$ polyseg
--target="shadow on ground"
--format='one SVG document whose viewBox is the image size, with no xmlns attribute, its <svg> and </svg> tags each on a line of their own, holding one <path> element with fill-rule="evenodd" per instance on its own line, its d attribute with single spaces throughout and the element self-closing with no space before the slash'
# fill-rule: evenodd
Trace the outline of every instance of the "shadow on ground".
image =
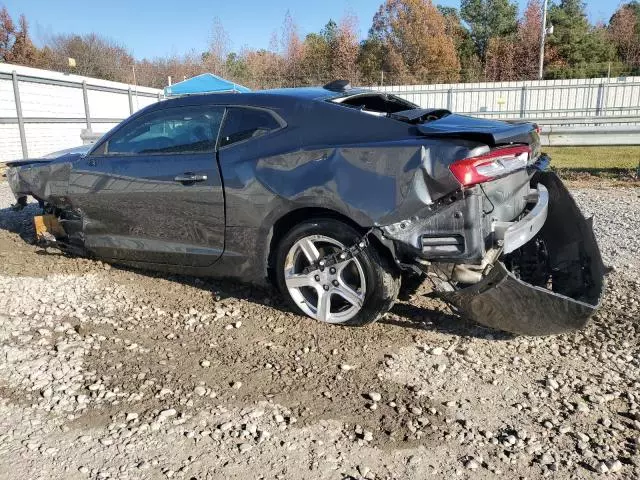
<svg viewBox="0 0 640 480">
<path fill-rule="evenodd" d="M 390 312 L 378 322 L 388 326 L 427 331 L 433 331 L 455 336 L 485 338 L 489 335 L 497 340 L 512 337 L 463 319 L 455 313 L 442 308 L 445 304 L 432 299 L 425 299 L 418 295 L 413 295 L 405 292 L 404 300 L 397 303 Z M 163 279 L 206 292 L 210 297 L 218 299 L 231 298 L 240 299 L 275 309 L 282 313 L 295 314 L 274 287 L 242 283 L 229 279 L 200 278 L 184 275 L 145 270 L 114 263 L 114 268 L 123 272 L 128 272 L 143 276 L 148 279 Z M 31 203 L 22 209 L 6 208 L 0 210 L 0 229 L 19 235 L 26 244 L 33 244 L 34 237 L 33 216 L 42 213 L 37 203 Z M 72 258 L 54 249 L 45 250 L 33 246 L 33 252 L 39 257 L 37 261 L 44 261 L 48 258 L 55 262 L 61 261 L 61 257 Z M 419 285 L 411 285 L 411 291 L 415 290 Z M 438 309 L 428 308 L 438 304 Z M 300 317 L 307 321 L 306 317 Z"/>
</svg>

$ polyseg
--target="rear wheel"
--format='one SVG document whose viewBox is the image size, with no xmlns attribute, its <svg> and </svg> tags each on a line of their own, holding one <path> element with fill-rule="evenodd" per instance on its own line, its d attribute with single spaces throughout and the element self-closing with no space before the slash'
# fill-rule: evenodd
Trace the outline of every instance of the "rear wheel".
<svg viewBox="0 0 640 480">
<path fill-rule="evenodd" d="M 360 326 L 373 322 L 393 305 L 400 287 L 400 275 L 372 244 L 355 257 L 325 268 L 304 272 L 308 267 L 324 256 L 337 252 L 356 243 L 361 237 L 360 233 L 349 225 L 331 218 L 321 218 L 303 222 L 288 232 L 279 244 L 276 259 L 276 272 L 278 287 L 294 309 L 314 319 L 328 323 L 352 326 Z"/>
</svg>

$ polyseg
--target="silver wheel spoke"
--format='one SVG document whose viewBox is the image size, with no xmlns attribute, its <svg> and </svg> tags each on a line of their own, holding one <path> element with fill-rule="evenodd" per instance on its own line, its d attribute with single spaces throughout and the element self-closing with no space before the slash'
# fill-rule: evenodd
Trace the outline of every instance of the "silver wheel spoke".
<svg viewBox="0 0 640 480">
<path fill-rule="evenodd" d="M 300 239 L 290 248 L 284 263 L 284 282 L 291 298 L 303 312 L 319 321 L 342 324 L 347 322 L 360 312 L 363 306 L 366 292 L 365 274 L 359 259 L 355 258 L 346 259 L 329 267 L 316 269 L 312 272 L 304 272 L 309 267 L 314 265 L 325 255 L 339 252 L 346 247 L 340 241 L 324 235 L 314 234 Z"/>
<path fill-rule="evenodd" d="M 292 288 L 311 287 L 316 283 L 312 274 L 296 274 L 292 272 L 288 272 L 285 276 L 285 282 L 288 288 Z"/>
<path fill-rule="evenodd" d="M 323 321 L 328 321 L 331 314 L 330 310 L 331 306 L 331 293 L 323 290 L 325 289 L 317 288 L 318 294 L 317 315 L 317 319 Z"/>
<path fill-rule="evenodd" d="M 310 263 L 314 263 L 320 258 L 320 254 L 317 248 L 311 239 L 307 238 L 303 238 L 299 243 L 300 248 L 309 262 Z"/>
<path fill-rule="evenodd" d="M 355 291 L 350 287 L 340 280 L 339 283 L 339 287 L 335 288 L 334 292 L 343 298 L 348 302 L 357 308 L 361 308 L 363 304 L 363 300 L 362 296 Z"/>
<path fill-rule="evenodd" d="M 335 267 L 339 276 L 341 276 L 345 268 L 351 264 L 354 260 L 354 258 L 349 259 L 335 264 Z"/>
</svg>

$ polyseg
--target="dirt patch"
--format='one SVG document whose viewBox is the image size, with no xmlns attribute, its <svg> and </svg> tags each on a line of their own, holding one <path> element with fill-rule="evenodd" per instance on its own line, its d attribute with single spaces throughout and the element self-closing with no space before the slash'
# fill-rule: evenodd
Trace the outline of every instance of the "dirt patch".
<svg viewBox="0 0 640 480">
<path fill-rule="evenodd" d="M 545 338 L 514 337 L 484 328 L 453 315 L 445 304 L 420 292 L 395 306 L 379 323 L 358 329 L 324 325 L 291 313 L 273 290 L 224 281 L 142 272 L 41 251 L 28 243 L 30 212 L 0 211 L 0 477 L 35 478 L 46 472 L 47 478 L 426 478 L 470 478 L 521 477 L 588 478 L 605 472 L 625 478 L 639 477 L 640 280 L 633 276 L 637 247 L 628 232 L 636 230 L 638 199 L 634 189 L 597 189 L 576 191 L 578 201 L 596 214 L 596 230 L 608 263 L 614 266 L 603 307 L 585 331 Z"/>
</svg>

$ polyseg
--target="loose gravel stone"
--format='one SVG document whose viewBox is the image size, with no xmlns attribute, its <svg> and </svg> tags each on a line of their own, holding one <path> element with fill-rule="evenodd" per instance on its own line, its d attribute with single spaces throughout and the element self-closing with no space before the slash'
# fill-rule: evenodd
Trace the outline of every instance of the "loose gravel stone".
<svg viewBox="0 0 640 480">
<path fill-rule="evenodd" d="M 34 202 L 17 213 L 7 208 L 12 199 L 0 180 L 0 469 L 9 479 L 40 478 L 44 470 L 49 478 L 271 478 L 452 478 L 479 475 L 500 478 L 589 478 L 601 472 L 617 478 L 640 478 L 640 383 L 640 285 L 639 268 L 640 197 L 634 188 L 585 188 L 574 191 L 586 214 L 595 214 L 595 228 L 606 265 L 613 266 L 601 308 L 584 330 L 563 335 L 534 338 L 504 335 L 460 318 L 439 300 L 428 297 L 428 283 L 408 302 L 401 300 L 379 323 L 357 331 L 311 322 L 289 311 L 271 290 L 219 280 L 140 272 L 42 250 L 22 240 L 33 236 L 32 216 L 40 211 Z"/>
<path fill-rule="evenodd" d="M 374 402 L 380 402 L 382 398 L 381 394 L 377 392 L 373 391 L 368 393 L 368 397 Z"/>
</svg>

